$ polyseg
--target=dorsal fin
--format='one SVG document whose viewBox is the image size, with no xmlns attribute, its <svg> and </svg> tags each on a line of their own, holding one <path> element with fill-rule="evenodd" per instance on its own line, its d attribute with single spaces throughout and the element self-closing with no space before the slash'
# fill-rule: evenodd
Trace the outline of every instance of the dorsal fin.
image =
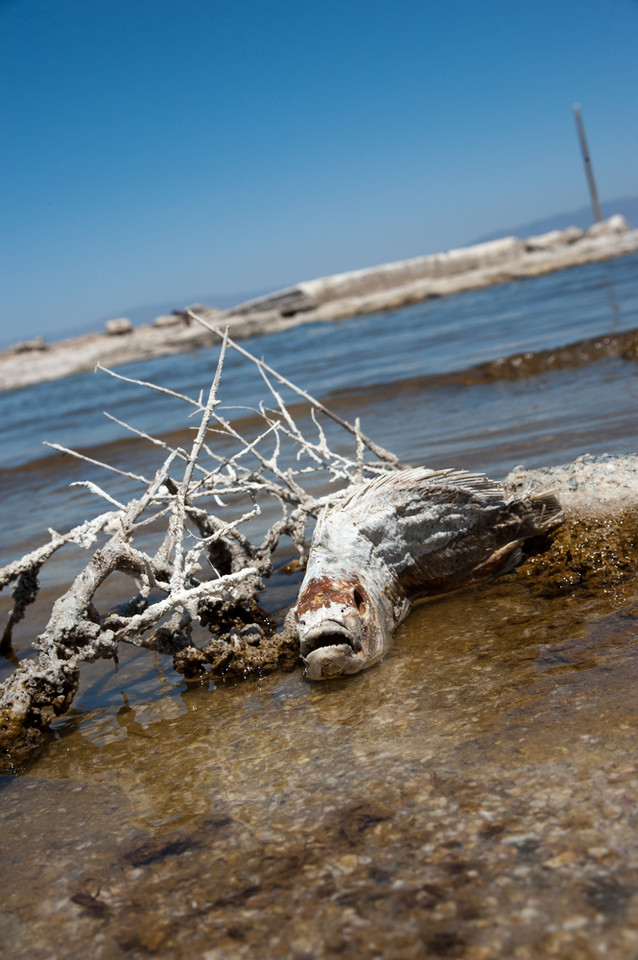
<svg viewBox="0 0 638 960">
<path fill-rule="evenodd" d="M 424 467 L 418 467 L 399 471 L 390 471 L 356 487 L 339 505 L 340 508 L 348 508 L 358 505 L 363 499 L 410 486 L 425 486 L 450 485 L 473 490 L 482 493 L 489 499 L 503 499 L 503 491 L 500 485 L 491 480 L 483 474 L 474 473 L 452 468 L 434 470 Z"/>
</svg>

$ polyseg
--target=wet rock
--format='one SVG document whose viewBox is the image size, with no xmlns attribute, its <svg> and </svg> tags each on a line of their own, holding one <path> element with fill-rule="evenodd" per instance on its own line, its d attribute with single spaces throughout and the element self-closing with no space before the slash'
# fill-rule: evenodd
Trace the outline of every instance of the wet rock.
<svg viewBox="0 0 638 960">
<path fill-rule="evenodd" d="M 118 318 L 107 321 L 105 325 L 105 330 L 108 336 L 120 336 L 129 334 L 134 330 L 130 320 L 126 318 Z"/>
<path fill-rule="evenodd" d="M 616 214 L 606 220 L 601 221 L 591 225 L 586 232 L 586 236 L 590 238 L 609 237 L 628 232 L 630 228 L 625 218 L 621 214 Z"/>
<path fill-rule="evenodd" d="M 263 612 L 256 603 L 246 602 L 235 607 L 229 606 L 221 610 L 218 604 L 211 608 L 209 618 L 203 610 L 202 622 L 209 624 L 213 637 L 202 649 L 190 645 L 174 656 L 174 668 L 188 679 L 197 677 L 208 670 L 213 678 L 227 679 L 233 677 L 244 678 L 251 675 L 259 675 L 296 666 L 299 660 L 299 646 L 296 626 L 291 617 L 287 617 L 280 633 L 275 633 L 275 621 Z"/>
<path fill-rule="evenodd" d="M 545 596 L 554 596 L 573 592 L 576 588 L 585 588 L 590 591 L 609 588 L 636 577 L 638 573 L 638 510 L 593 517 L 570 517 L 553 536 L 548 546 L 545 542 L 539 551 L 532 554 L 518 571 L 518 575 L 529 578 L 536 592 Z"/>
<path fill-rule="evenodd" d="M 37 337 L 16 344 L 11 348 L 10 348 L 13 353 L 18 354 L 41 352 L 49 349 L 49 346 L 43 337 Z"/>
<path fill-rule="evenodd" d="M 584 339 L 564 346 L 538 351 L 528 351 L 484 362 L 459 373 L 454 372 L 437 376 L 437 383 L 460 382 L 466 385 L 504 380 L 520 380 L 568 368 L 577 368 L 606 358 L 617 357 L 627 360 L 638 360 L 638 333 L 635 329 Z"/>
<path fill-rule="evenodd" d="M 570 592 L 577 588 L 602 589 L 616 585 L 634 577 L 638 572 L 638 457 L 633 455 L 585 455 L 568 465 L 529 471 L 522 467 L 516 468 L 505 480 L 506 492 L 553 492 L 559 500 L 565 513 L 565 522 L 554 534 L 551 539 L 532 546 L 531 555 L 520 569 L 518 574 L 531 579 L 536 590 L 547 596 Z"/>
</svg>

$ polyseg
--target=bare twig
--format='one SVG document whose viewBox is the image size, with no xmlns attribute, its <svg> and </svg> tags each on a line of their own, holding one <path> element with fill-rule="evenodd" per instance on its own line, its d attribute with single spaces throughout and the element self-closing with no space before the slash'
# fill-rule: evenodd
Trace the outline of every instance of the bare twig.
<svg viewBox="0 0 638 960">
<path fill-rule="evenodd" d="M 106 463 L 87 456 L 79 452 L 56 443 L 52 443 L 44 441 L 44 445 L 63 453 L 68 454 L 76 458 L 122 476 L 126 477 L 146 485 L 149 483 L 148 479 L 142 476 L 126 471 L 120 469 Z"/>
<path fill-rule="evenodd" d="M 267 364 L 243 348 L 229 337 L 227 337 L 227 344 L 263 371 L 270 374 L 281 383 L 303 398 L 318 410 L 326 415 L 352 434 L 356 435 L 355 427 L 344 420 L 305 391 L 290 381 Z M 391 465 L 392 469 L 401 469 L 402 465 L 396 455 L 385 449 L 360 432 L 361 441 L 381 460 Z M 222 338 L 224 334 L 192 311 L 187 309 L 186 313 L 193 319 L 211 332 Z"/>
</svg>

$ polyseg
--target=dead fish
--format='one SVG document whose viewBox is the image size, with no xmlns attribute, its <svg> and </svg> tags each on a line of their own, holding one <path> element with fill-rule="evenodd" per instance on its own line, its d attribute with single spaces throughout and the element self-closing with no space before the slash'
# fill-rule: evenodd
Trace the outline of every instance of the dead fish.
<svg viewBox="0 0 638 960">
<path fill-rule="evenodd" d="M 303 582 L 294 612 L 307 678 L 315 680 L 356 673 L 378 661 L 388 650 L 395 630 L 416 600 L 455 590 L 512 570 L 522 560 L 521 541 L 555 529 L 562 520 L 561 506 L 552 494 L 513 496 L 505 500 L 502 487 L 485 476 L 454 470 L 431 471 L 425 467 L 389 473 L 357 486 L 341 503 L 326 506 L 318 518 Z"/>
</svg>

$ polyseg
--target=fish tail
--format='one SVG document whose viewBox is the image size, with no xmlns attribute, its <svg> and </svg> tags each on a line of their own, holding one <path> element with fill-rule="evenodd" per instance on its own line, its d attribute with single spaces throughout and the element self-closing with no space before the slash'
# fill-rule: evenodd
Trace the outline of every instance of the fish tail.
<svg viewBox="0 0 638 960">
<path fill-rule="evenodd" d="M 550 532 L 560 526 L 564 518 L 562 507 L 557 497 L 552 492 L 538 493 L 532 493 L 527 495 L 519 501 L 523 508 L 521 519 L 523 524 L 520 533 L 521 538 L 532 537 Z"/>
</svg>

